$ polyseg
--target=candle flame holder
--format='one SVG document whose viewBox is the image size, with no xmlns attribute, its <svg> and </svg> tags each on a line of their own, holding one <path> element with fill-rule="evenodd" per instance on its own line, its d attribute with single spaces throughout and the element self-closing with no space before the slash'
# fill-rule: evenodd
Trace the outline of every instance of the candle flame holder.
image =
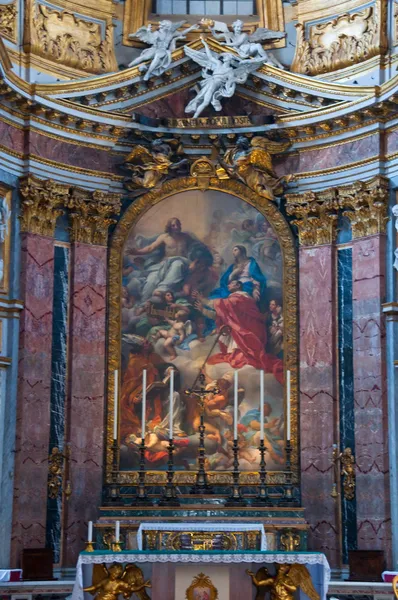
<svg viewBox="0 0 398 600">
<path fill-rule="evenodd" d="M 285 450 L 286 454 L 286 482 L 284 486 L 284 494 L 282 498 L 278 501 L 278 506 L 282 507 L 286 507 L 299 506 L 300 504 L 298 499 L 293 496 L 292 474 L 291 465 L 291 457 L 292 449 L 290 440 L 288 439 L 286 442 L 286 446 Z"/>
<path fill-rule="evenodd" d="M 85 544 L 85 552 L 94 552 L 95 550 L 94 545 L 95 543 L 91 541 L 87 541 Z"/>
<path fill-rule="evenodd" d="M 226 507 L 243 507 L 247 505 L 247 503 L 244 499 L 241 494 L 239 482 L 239 468 L 238 449 L 239 451 L 238 443 L 238 439 L 234 439 L 233 446 L 234 459 L 232 477 L 233 475 L 233 483 L 230 497 L 228 499 L 225 504 Z"/>
<path fill-rule="evenodd" d="M 169 457 L 168 461 L 167 482 L 164 488 L 163 494 L 158 506 L 168 506 L 179 507 L 180 503 L 176 495 L 176 491 L 175 486 L 173 481 L 174 477 L 174 463 L 173 454 L 174 448 L 173 439 L 169 439 L 169 445 L 168 449 Z"/>
<path fill-rule="evenodd" d="M 132 506 L 153 506 L 153 503 L 148 496 L 146 492 L 146 488 L 145 481 L 146 477 L 145 460 L 145 453 L 146 447 L 144 438 L 142 437 L 140 448 L 140 468 L 138 474 L 138 479 L 137 494 L 135 498 L 132 503 Z"/>
<path fill-rule="evenodd" d="M 122 550 L 122 546 L 121 548 L 122 543 L 119 541 L 117 542 L 112 543 L 111 547 L 113 552 L 121 552 Z"/>
<path fill-rule="evenodd" d="M 259 469 L 260 484 L 257 496 L 252 503 L 252 506 L 265 507 L 269 506 L 270 507 L 274 506 L 272 502 L 268 495 L 268 491 L 266 483 L 266 463 L 264 458 L 265 454 L 266 448 L 264 444 L 264 439 L 261 439 L 259 448 L 260 454 L 260 471 Z"/>
<path fill-rule="evenodd" d="M 120 489 L 118 485 L 118 442 L 114 438 L 112 446 L 112 469 L 111 474 L 112 482 L 109 486 L 108 491 L 108 497 L 106 503 L 108 505 L 112 505 L 116 503 L 120 502 Z"/>
</svg>

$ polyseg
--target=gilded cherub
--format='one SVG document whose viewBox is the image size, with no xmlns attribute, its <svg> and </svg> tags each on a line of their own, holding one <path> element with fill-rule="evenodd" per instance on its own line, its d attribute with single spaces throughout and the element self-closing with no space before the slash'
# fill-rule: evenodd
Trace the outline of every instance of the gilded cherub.
<svg viewBox="0 0 398 600">
<path fill-rule="evenodd" d="M 135 146 L 128 156 L 125 162 L 125 167 L 132 172 L 131 177 L 131 183 L 127 181 L 126 188 L 134 190 L 140 188 L 151 189 L 159 185 L 166 179 L 170 172 L 175 171 L 188 164 L 187 159 L 182 156 L 183 152 L 182 145 L 175 140 L 168 140 L 156 139 L 152 143 L 150 148 L 140 145 Z"/>
<path fill-rule="evenodd" d="M 142 600 L 150 600 L 145 588 L 151 587 L 150 581 L 144 581 L 142 571 L 135 565 L 128 564 L 125 568 L 119 563 L 114 563 L 108 568 L 103 564 L 94 566 L 92 586 L 83 589 L 94 596 L 94 600 L 118 600 L 118 596 L 121 595 L 127 600 L 135 593 Z"/>
<path fill-rule="evenodd" d="M 261 592 L 261 588 L 270 587 L 270 600 L 294 600 L 294 594 L 299 587 L 312 600 L 320 600 L 320 597 L 313 585 L 309 571 L 304 565 L 296 563 L 292 565 L 286 564 L 281 564 L 277 565 L 277 572 L 275 576 L 269 575 L 268 570 L 264 567 L 258 570 L 256 575 L 250 570 L 245 571 L 252 579 L 253 584 L 257 589 L 256 600 L 260 600 L 262 596 Z"/>
<path fill-rule="evenodd" d="M 226 151 L 222 159 L 219 159 L 221 165 L 231 178 L 239 179 L 251 189 L 267 199 L 272 200 L 283 192 L 282 181 L 288 179 L 282 177 L 278 178 L 275 173 L 273 168 L 271 155 L 284 151 L 290 146 L 290 142 L 278 142 L 272 141 L 264 137 L 256 136 L 250 140 L 244 136 L 239 136 L 234 147 Z"/>
</svg>

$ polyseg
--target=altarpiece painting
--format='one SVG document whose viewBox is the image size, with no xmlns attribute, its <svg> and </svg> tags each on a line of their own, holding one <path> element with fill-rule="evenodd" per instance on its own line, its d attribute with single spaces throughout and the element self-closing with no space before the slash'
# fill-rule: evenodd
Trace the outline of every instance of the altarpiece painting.
<svg viewBox="0 0 398 600">
<path fill-rule="evenodd" d="M 264 371 L 265 393 L 265 437 L 267 470 L 283 472 L 286 428 L 285 399 L 285 278 L 284 253 L 277 230 L 266 213 L 237 196 L 218 190 L 187 190 L 167 197 L 143 210 L 125 231 L 118 262 L 120 268 L 118 324 L 120 405 L 118 409 L 119 471 L 136 471 L 139 467 L 139 447 L 142 437 L 142 371 L 147 370 L 145 457 L 150 470 L 161 471 L 167 468 L 169 433 L 169 381 L 171 368 L 175 373 L 175 388 L 173 412 L 173 431 L 176 469 L 186 472 L 196 471 L 199 436 L 200 408 L 196 398 L 186 393 L 200 372 L 205 372 L 207 389 L 218 388 L 217 392 L 208 394 L 204 404 L 206 468 L 210 473 L 232 470 L 234 371 L 239 373 L 239 458 L 241 471 L 255 471 L 259 468 L 260 416 L 260 370 Z"/>
</svg>

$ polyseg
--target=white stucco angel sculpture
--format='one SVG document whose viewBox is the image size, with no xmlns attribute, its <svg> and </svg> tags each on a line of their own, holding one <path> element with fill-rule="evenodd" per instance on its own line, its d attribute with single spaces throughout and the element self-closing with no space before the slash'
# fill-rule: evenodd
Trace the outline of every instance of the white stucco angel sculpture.
<svg viewBox="0 0 398 600">
<path fill-rule="evenodd" d="M 277 40 L 283 38 L 287 34 L 277 31 L 275 31 L 264 28 L 259 28 L 251 35 L 243 31 L 244 23 L 238 19 L 232 25 L 234 31 L 230 31 L 227 24 L 222 22 L 205 20 L 200 21 L 202 25 L 208 25 L 214 38 L 218 40 L 225 39 L 221 44 L 235 49 L 241 58 L 262 58 L 264 64 L 270 64 L 284 70 L 286 68 L 270 53 L 263 49 L 262 42 Z"/>
<path fill-rule="evenodd" d="M 151 61 L 149 65 L 143 64 L 139 67 L 140 72 L 145 72 L 143 79 L 147 82 L 153 75 L 158 76 L 165 72 L 170 65 L 172 60 L 171 55 L 176 48 L 176 44 L 178 40 L 185 40 L 187 34 L 192 30 L 200 28 L 196 24 L 188 28 L 182 32 L 178 32 L 179 28 L 186 23 L 186 21 L 172 22 L 168 20 L 162 20 L 159 24 L 159 28 L 153 32 L 151 24 L 141 27 L 134 33 L 129 35 L 129 38 L 136 38 L 152 47 L 143 50 L 143 52 L 127 66 L 132 67 L 147 61 Z"/>
<path fill-rule="evenodd" d="M 203 51 L 197 51 L 187 46 L 183 47 L 186 55 L 203 67 L 202 72 L 203 79 L 200 83 L 200 89 L 195 97 L 189 103 L 185 108 L 185 112 L 190 113 L 194 113 L 193 117 L 197 118 L 210 103 L 217 112 L 222 109 L 220 99 L 232 97 L 235 91 L 237 83 L 245 83 L 250 73 L 256 70 L 264 63 L 264 59 L 256 60 L 252 59 L 246 60 L 240 58 L 231 53 L 224 53 L 217 55 L 210 50 L 205 40 L 201 37 L 205 50 Z"/>
</svg>

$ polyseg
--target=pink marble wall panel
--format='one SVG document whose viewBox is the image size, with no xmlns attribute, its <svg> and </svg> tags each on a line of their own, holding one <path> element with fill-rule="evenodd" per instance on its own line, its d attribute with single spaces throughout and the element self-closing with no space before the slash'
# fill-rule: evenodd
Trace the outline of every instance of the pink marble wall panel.
<svg viewBox="0 0 398 600">
<path fill-rule="evenodd" d="M 175 590 L 176 568 L 176 563 L 153 563 L 152 575 L 151 579 L 152 587 L 149 594 L 153 600 L 175 600 Z M 145 578 L 145 571 L 144 576 Z"/>
<path fill-rule="evenodd" d="M 97 519 L 97 509 L 101 502 L 104 433 L 104 382 L 105 378 L 106 296 L 107 249 L 103 247 L 76 243 L 72 248 L 71 257 L 70 344 L 69 398 L 70 396 L 68 434 L 71 445 L 71 465 L 70 476 L 73 493 L 68 503 L 65 533 L 65 555 L 64 564 L 73 566 L 86 540 L 87 532 L 87 521 Z"/>
<path fill-rule="evenodd" d="M 101 149 L 69 143 L 60 138 L 56 139 L 30 131 L 25 152 L 43 158 L 52 160 L 58 163 L 87 169 L 109 173 L 116 173 L 116 165 L 123 161 L 123 156 L 119 157 L 111 153 L 109 149 Z"/>
<path fill-rule="evenodd" d="M 355 434 L 355 450 L 357 466 L 357 486 L 356 490 L 358 543 L 358 549 L 385 549 L 387 560 L 391 561 L 391 529 L 389 495 L 388 431 L 385 342 L 385 329 L 381 308 L 385 293 L 385 236 L 376 235 L 371 237 L 355 240 L 353 244 L 353 336 Z"/>
<path fill-rule="evenodd" d="M 300 431 L 302 503 L 306 510 L 306 517 L 310 524 L 309 541 L 309 549 L 325 552 L 332 566 L 338 566 L 340 556 L 336 504 L 331 495 L 332 485 L 334 481 L 333 469 L 331 460 L 334 438 L 336 406 L 335 347 L 335 288 L 334 250 L 330 245 L 311 248 L 301 248 L 299 256 L 300 356 Z"/>
<path fill-rule="evenodd" d="M 13 515 L 12 553 L 11 564 L 16 567 L 19 563 L 22 548 L 45 547 L 48 461 L 50 426 L 51 356 L 52 330 L 54 253 L 53 239 L 31 234 L 21 234 L 21 297 L 25 305 L 21 316 L 19 357 L 16 442 Z"/>
<path fill-rule="evenodd" d="M 380 150 L 380 139 L 379 134 L 374 134 L 360 140 L 342 143 L 328 148 L 297 152 L 286 157 L 280 157 L 274 161 L 275 169 L 279 176 L 295 173 L 308 172 L 323 170 L 345 165 L 361 160 L 372 157 L 378 157 Z"/>
<path fill-rule="evenodd" d="M 23 153 L 24 149 L 25 137 L 24 131 L 0 120 L 0 141 L 1 145 L 14 151 L 15 152 Z"/>
</svg>

